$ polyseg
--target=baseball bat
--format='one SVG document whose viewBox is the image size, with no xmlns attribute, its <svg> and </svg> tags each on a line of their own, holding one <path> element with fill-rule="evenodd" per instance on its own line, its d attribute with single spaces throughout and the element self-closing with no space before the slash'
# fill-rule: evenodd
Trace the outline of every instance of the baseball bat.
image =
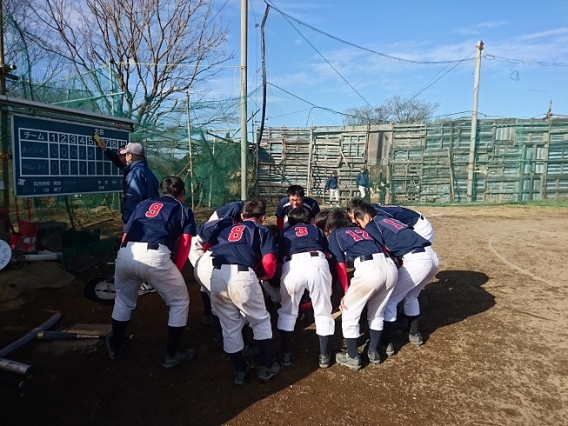
<svg viewBox="0 0 568 426">
<path fill-rule="evenodd" d="M 24 380 L 20 378 L 11 376 L 7 374 L 1 373 L 0 376 L 0 383 L 2 383 L 14 386 L 19 390 L 23 389 L 25 385 L 25 380 Z"/>
<path fill-rule="evenodd" d="M 105 335 L 95 334 L 89 334 L 69 332 L 49 331 L 40 331 L 37 335 L 37 339 L 42 340 L 68 340 L 91 339 L 100 339 L 105 338 Z"/>
<path fill-rule="evenodd" d="M 106 336 L 106 334 L 95 334 L 72 332 L 46 331 L 42 331 L 37 333 L 37 339 L 42 340 L 71 340 L 94 339 L 104 339 Z M 132 339 L 133 335 L 125 335 L 124 338 L 128 340 Z"/>
<path fill-rule="evenodd" d="M 22 363 L 3 358 L 0 358 L 0 369 L 29 377 L 31 377 L 33 370 L 32 366 Z"/>
</svg>

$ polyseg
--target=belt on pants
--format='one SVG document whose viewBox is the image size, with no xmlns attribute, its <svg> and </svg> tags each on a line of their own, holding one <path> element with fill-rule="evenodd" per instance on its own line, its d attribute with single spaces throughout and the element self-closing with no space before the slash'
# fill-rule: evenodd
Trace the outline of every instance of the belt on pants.
<svg viewBox="0 0 568 426">
<path fill-rule="evenodd" d="M 284 257 L 284 261 L 285 263 L 295 258 L 296 254 L 305 254 L 309 253 L 310 257 L 319 257 L 319 252 L 317 251 L 308 251 L 310 252 L 306 252 L 293 254 L 289 256 Z"/>
<path fill-rule="evenodd" d="M 425 248 L 426 247 L 418 247 L 420 248 L 416 248 L 411 251 L 405 254 L 410 254 L 421 253 L 426 251 Z"/>
<path fill-rule="evenodd" d="M 359 262 L 363 262 L 371 260 L 373 260 L 374 256 L 373 254 L 368 254 L 370 255 L 363 255 L 356 258 L 355 260 L 358 260 Z M 379 254 L 383 254 L 386 258 L 386 254 L 382 253 L 376 253 Z"/>
<path fill-rule="evenodd" d="M 160 245 L 159 243 L 149 243 L 137 242 L 133 242 L 131 243 L 142 244 L 146 244 L 147 248 L 147 250 L 158 250 Z M 127 243 L 126 241 L 121 244 L 121 248 L 123 248 L 127 246 L 128 242 Z"/>
<path fill-rule="evenodd" d="M 238 267 L 238 271 L 245 272 L 245 271 L 249 271 L 249 267 L 244 265 L 236 264 L 224 264 L 224 265 L 231 266 L 236 266 Z M 223 265 L 214 265 L 214 269 L 221 269 L 221 268 Z"/>
</svg>

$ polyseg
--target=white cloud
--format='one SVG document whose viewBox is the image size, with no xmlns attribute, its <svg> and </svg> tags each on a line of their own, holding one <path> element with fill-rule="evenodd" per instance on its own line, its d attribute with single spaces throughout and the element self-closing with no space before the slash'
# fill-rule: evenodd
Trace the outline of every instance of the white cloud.
<svg viewBox="0 0 568 426">
<path fill-rule="evenodd" d="M 486 21 L 488 22 L 483 22 L 469 26 L 465 27 L 458 27 L 453 30 L 456 34 L 465 35 L 473 35 L 480 34 L 484 30 L 505 26 L 506 26 L 510 23 L 507 21 Z"/>
</svg>

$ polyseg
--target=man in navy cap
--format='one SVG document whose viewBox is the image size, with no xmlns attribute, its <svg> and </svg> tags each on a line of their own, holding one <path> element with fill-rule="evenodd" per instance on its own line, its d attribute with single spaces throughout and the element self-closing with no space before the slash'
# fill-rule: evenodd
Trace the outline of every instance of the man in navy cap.
<svg viewBox="0 0 568 426">
<path fill-rule="evenodd" d="M 159 182 L 148 166 L 147 160 L 146 160 L 144 147 L 138 143 L 128 143 L 125 147 L 120 149 L 119 154 L 124 154 L 126 161 L 124 189 L 123 199 L 121 205 L 122 221 L 126 224 L 138 204 L 146 199 L 155 197 L 159 195 Z"/>
<path fill-rule="evenodd" d="M 102 139 L 100 145 L 106 156 L 118 167 L 122 169 L 124 174 L 123 185 L 123 198 L 121 204 L 121 214 L 124 225 L 127 224 L 134 210 L 138 204 L 147 199 L 159 196 L 159 182 L 153 173 L 149 168 L 145 155 L 144 147 L 138 143 L 129 143 L 125 146 L 119 149 L 118 155 L 113 151 L 108 149 Z M 140 295 L 155 292 L 154 288 L 145 282 L 140 289 Z"/>
</svg>

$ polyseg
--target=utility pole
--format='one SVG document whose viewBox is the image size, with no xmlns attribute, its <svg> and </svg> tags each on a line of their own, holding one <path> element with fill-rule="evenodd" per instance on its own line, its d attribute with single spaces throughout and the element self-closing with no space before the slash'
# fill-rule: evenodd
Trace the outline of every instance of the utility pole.
<svg viewBox="0 0 568 426">
<path fill-rule="evenodd" d="M 2 105 L 0 108 L 0 125 L 1 151 L 0 156 L 2 159 L 2 166 L 3 194 L 3 207 L 7 209 L 9 208 L 10 191 L 9 190 L 9 167 L 8 152 L 9 148 L 8 139 L 8 111 L 6 106 Z M 0 0 L 0 95 L 4 96 L 7 94 L 6 83 L 6 75 L 8 70 L 6 64 L 5 65 L 3 14 L 3 0 Z"/>
<path fill-rule="evenodd" d="M 241 99 L 240 122 L 241 144 L 241 200 L 247 200 L 247 154 L 248 145 L 247 136 L 247 38 L 248 4 L 248 0 L 241 0 Z"/>
<path fill-rule="evenodd" d="M 186 104 L 187 124 L 188 146 L 189 171 L 190 181 L 190 188 L 191 204 L 192 212 L 195 208 L 194 204 L 193 179 L 193 164 L 192 145 L 191 136 L 190 113 L 190 104 L 189 89 L 186 92 Z"/>
<path fill-rule="evenodd" d="M 475 163 L 476 145 L 477 123 L 480 73 L 481 61 L 481 55 L 484 45 L 483 41 L 478 41 L 476 45 L 477 52 L 476 56 L 476 60 L 474 81 L 473 102 L 471 125 L 471 134 L 469 154 L 468 169 L 467 192 L 467 201 L 470 202 L 474 201 L 473 193 L 474 183 L 474 173 Z"/>
</svg>

